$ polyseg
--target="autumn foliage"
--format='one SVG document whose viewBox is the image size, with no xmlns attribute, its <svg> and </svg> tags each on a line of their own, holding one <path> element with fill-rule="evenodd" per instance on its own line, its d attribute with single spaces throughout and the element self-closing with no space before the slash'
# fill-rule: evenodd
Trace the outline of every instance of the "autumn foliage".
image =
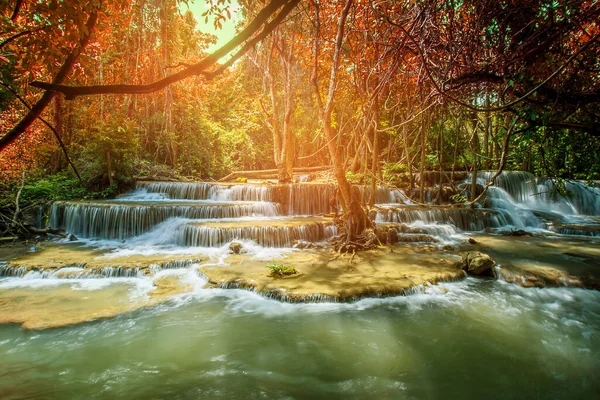
<svg viewBox="0 0 600 400">
<path fill-rule="evenodd" d="M 370 186 L 389 179 L 394 170 L 412 175 L 432 169 L 473 170 L 498 168 L 507 131 L 513 125 L 515 136 L 511 138 L 507 168 L 527 169 L 542 175 L 589 179 L 600 177 L 600 165 L 592 154 L 599 149 L 600 92 L 598 51 L 600 7 L 595 1 L 413 1 L 351 1 L 329 2 L 309 0 L 300 2 L 289 16 L 218 78 L 209 80 L 200 73 L 151 94 L 82 96 L 70 101 L 58 95 L 40 115 L 56 129 L 85 181 L 98 187 L 126 181 L 139 174 L 182 175 L 197 179 L 218 178 L 235 169 L 279 168 L 281 181 L 292 180 L 292 167 L 337 164 L 353 180 Z M 91 35 L 63 83 L 72 86 L 152 83 L 204 60 L 215 36 L 199 31 L 195 18 L 182 1 L 119 1 L 43 2 L 5 1 L 0 7 L 1 135 L 11 130 L 28 111 L 44 92 L 29 85 L 33 81 L 50 82 L 85 35 Z M 50 129 L 38 120 L 0 155 L 0 169 L 6 179 L 18 179 L 25 168 L 33 176 L 68 170 L 66 159 Z M 230 1 L 210 1 L 204 16 L 218 26 L 228 20 L 232 12 Z M 248 24 L 273 2 L 241 1 L 239 12 Z M 91 33 L 85 23 L 97 12 L 97 17 Z M 423 187 L 411 195 L 423 202 Z M 278 8 L 291 3 L 279 0 Z"/>
</svg>

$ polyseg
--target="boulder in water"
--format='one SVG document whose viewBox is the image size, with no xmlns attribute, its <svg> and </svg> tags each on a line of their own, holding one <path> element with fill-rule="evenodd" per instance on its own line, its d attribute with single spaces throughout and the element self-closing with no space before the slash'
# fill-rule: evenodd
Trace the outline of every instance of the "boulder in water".
<svg viewBox="0 0 600 400">
<path fill-rule="evenodd" d="M 242 243 L 234 241 L 235 242 L 231 242 L 229 246 L 229 253 L 232 254 L 238 254 L 242 253 L 243 247 Z"/>
<path fill-rule="evenodd" d="M 293 248 L 304 249 L 312 248 L 316 247 L 314 243 L 304 240 L 298 240 L 293 246 Z"/>
<path fill-rule="evenodd" d="M 506 233 L 507 236 L 520 236 L 518 237 L 525 236 L 533 236 L 533 234 L 529 232 L 520 229 L 518 230 L 511 230 L 511 231 Z"/>
<path fill-rule="evenodd" d="M 388 245 L 392 245 L 397 243 L 398 241 L 398 232 L 395 230 L 397 229 L 389 229 L 387 232 L 386 238 L 386 242 Z"/>
<path fill-rule="evenodd" d="M 495 276 L 495 272 L 494 267 L 497 263 L 488 255 L 477 251 L 462 253 L 462 260 L 457 263 L 457 267 L 468 273 L 466 274 L 477 276 Z"/>
<path fill-rule="evenodd" d="M 430 235 L 422 234 L 405 234 L 397 236 L 397 242 L 404 243 L 437 243 L 438 241 L 436 238 Z"/>
<path fill-rule="evenodd" d="M 393 245 L 397 243 L 399 238 L 398 232 L 395 227 L 391 226 L 383 225 L 377 226 L 376 234 L 380 243 L 389 245 Z"/>
</svg>

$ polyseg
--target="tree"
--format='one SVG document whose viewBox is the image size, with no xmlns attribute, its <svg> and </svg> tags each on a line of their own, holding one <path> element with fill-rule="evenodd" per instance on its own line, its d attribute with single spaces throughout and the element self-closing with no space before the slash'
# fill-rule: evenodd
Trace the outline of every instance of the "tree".
<svg viewBox="0 0 600 400">
<path fill-rule="evenodd" d="M 223 72 L 250 49 L 254 45 L 265 37 L 278 26 L 297 4 L 300 0 L 271 0 L 248 26 L 229 42 L 202 60 L 180 71 L 165 77 L 155 82 L 143 85 L 98 85 L 73 87 L 62 84 L 73 64 L 87 43 L 95 25 L 97 17 L 97 12 L 92 12 L 85 26 L 84 33 L 79 44 L 67 58 L 52 83 L 32 82 L 32 86 L 47 90 L 41 100 L 24 119 L 0 139 L 0 151 L 22 134 L 36 117 L 42 112 L 49 103 L 52 97 L 58 92 L 65 94 L 66 98 L 70 100 L 78 96 L 108 94 L 140 94 L 149 93 L 163 89 L 173 83 L 195 75 L 203 75 L 206 79 L 211 79 Z M 242 47 L 225 63 L 212 71 L 208 71 L 217 61 L 240 46 Z"/>
</svg>

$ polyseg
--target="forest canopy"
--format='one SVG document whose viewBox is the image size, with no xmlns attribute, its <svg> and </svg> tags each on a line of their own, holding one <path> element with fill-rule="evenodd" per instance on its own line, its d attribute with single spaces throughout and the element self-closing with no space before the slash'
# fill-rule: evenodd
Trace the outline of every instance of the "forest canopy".
<svg viewBox="0 0 600 400">
<path fill-rule="evenodd" d="M 40 2 L 13 0 L 0 5 L 0 167 L 5 183 L 18 184 L 25 170 L 28 179 L 78 172 L 85 185 L 96 190 L 115 188 L 141 174 L 216 180 L 235 170 L 278 169 L 280 182 L 292 180 L 292 168 L 333 165 L 341 188 L 347 179 L 373 183 L 391 179 L 394 173 L 411 174 L 428 170 L 470 170 L 506 168 L 526 170 L 542 176 L 589 180 L 600 178 L 600 78 L 599 37 L 600 3 L 589 0 L 563 1 L 530 0 L 526 1 L 384 0 L 327 2 L 312 0 L 241 1 L 236 5 L 224 0 L 208 0 L 204 17 L 218 28 L 236 11 L 240 20 L 234 40 L 214 51 L 207 51 L 216 36 L 199 30 L 196 19 L 183 0 Z"/>
</svg>

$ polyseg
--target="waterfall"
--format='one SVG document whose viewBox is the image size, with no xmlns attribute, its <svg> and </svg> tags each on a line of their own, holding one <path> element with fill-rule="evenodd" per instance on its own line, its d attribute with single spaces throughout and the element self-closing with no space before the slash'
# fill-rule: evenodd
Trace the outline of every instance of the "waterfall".
<svg viewBox="0 0 600 400">
<path fill-rule="evenodd" d="M 335 200 L 335 192 L 336 186 L 332 185 L 314 184 L 289 184 L 288 215 L 313 215 L 334 213 L 335 209 L 331 204 L 338 204 Z"/>
<path fill-rule="evenodd" d="M 219 187 L 211 183 L 197 182 L 148 182 L 142 181 L 136 183 L 136 187 L 145 189 L 150 193 L 161 193 L 166 195 L 171 199 L 202 200 L 210 199 Z"/>
<path fill-rule="evenodd" d="M 336 193 L 336 185 L 320 184 L 289 184 L 288 215 L 308 215 L 329 214 L 340 210 L 340 206 Z M 392 189 L 382 186 L 376 187 L 375 202 L 378 204 L 392 204 L 390 203 L 402 204 L 406 202 L 407 198 L 404 192 L 398 189 Z M 371 188 L 357 185 L 355 186 L 359 191 L 362 199 L 368 201 L 371 192 Z"/>
<path fill-rule="evenodd" d="M 121 202 L 90 203 L 84 202 L 57 202 L 52 206 L 50 219 L 53 227 L 60 228 L 81 238 L 123 239 L 141 234 L 148 231 L 157 224 L 171 218 L 206 219 L 229 218 L 236 218 L 255 215 L 262 216 L 275 216 L 279 214 L 279 209 L 278 205 L 266 202 L 246 203 L 174 203 L 170 204 L 160 203 L 133 203 L 129 204 Z"/>
<path fill-rule="evenodd" d="M 150 193 L 154 193 L 166 195 L 170 199 L 193 200 L 245 201 L 251 201 L 272 202 L 272 187 L 261 185 L 235 184 L 226 185 L 214 183 L 198 182 L 137 182 L 136 187 L 145 190 Z"/>
<path fill-rule="evenodd" d="M 564 184 L 567 194 L 562 196 L 555 186 L 560 184 L 554 180 L 546 178 L 537 178 L 531 173 L 519 171 L 504 171 L 496 178 L 495 185 L 490 187 L 486 194 L 484 204 L 488 207 L 496 209 L 504 213 L 508 222 L 518 228 L 535 228 L 550 229 L 556 232 L 565 234 L 594 235 L 596 231 L 566 227 L 556 228 L 555 224 L 582 224 L 582 216 L 600 216 L 600 188 L 588 185 L 578 181 L 568 181 Z M 485 186 L 491 179 L 494 172 L 478 172 L 477 181 L 478 185 Z M 464 186 L 470 191 L 470 176 L 465 182 Z M 583 221 L 584 226 L 590 222 Z"/>
<path fill-rule="evenodd" d="M 418 222 L 426 224 L 447 224 L 452 225 L 464 231 L 479 231 L 489 228 L 493 228 L 508 225 L 507 221 L 504 214 L 496 210 L 487 209 L 427 208 L 420 208 L 410 206 L 399 208 L 379 208 L 376 213 L 376 222 L 381 223 L 387 222 L 412 224 Z"/>
<path fill-rule="evenodd" d="M 396 203 L 403 204 L 408 201 L 407 197 L 404 191 L 399 189 L 391 189 L 387 187 L 383 186 L 377 186 L 375 193 L 375 204 L 389 204 Z M 371 186 L 357 186 L 361 193 L 361 197 L 365 198 L 368 201 L 371 195 Z"/>
<path fill-rule="evenodd" d="M 254 240 L 260 245 L 267 247 L 290 247 L 296 242 L 302 240 L 312 242 L 316 242 L 324 240 L 331 236 L 335 231 L 331 229 L 332 223 L 316 222 L 312 222 L 299 225 L 288 226 L 284 225 L 280 226 L 268 224 L 261 226 L 259 221 L 254 226 L 228 227 L 213 226 L 215 224 L 189 224 L 184 227 L 179 243 L 180 245 L 187 246 L 216 247 L 233 240 Z"/>
<path fill-rule="evenodd" d="M 519 171 L 504 171 L 496 179 L 494 187 L 490 187 L 489 191 L 496 192 L 500 189 L 499 193 L 493 193 L 491 198 L 502 199 L 507 202 L 515 204 L 523 208 L 552 212 L 560 214 L 600 215 L 600 188 L 589 186 L 582 182 L 576 181 L 569 181 L 565 182 L 566 196 L 561 195 L 555 187 L 558 183 L 554 180 L 546 178 L 537 178 L 531 173 Z M 491 180 L 494 172 L 478 172 L 478 184 L 484 185 Z"/>
</svg>

